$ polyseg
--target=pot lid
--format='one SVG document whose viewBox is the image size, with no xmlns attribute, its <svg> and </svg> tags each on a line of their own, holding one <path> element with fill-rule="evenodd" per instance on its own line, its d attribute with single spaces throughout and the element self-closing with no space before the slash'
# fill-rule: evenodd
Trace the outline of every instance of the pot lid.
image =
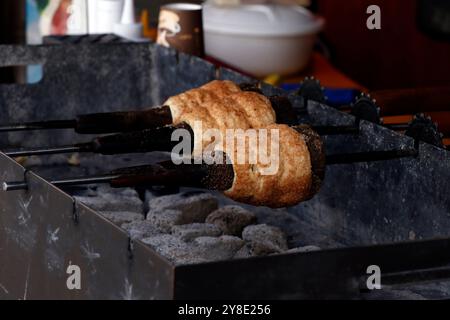
<svg viewBox="0 0 450 320">
<path fill-rule="evenodd" d="M 205 4 L 203 7 L 203 18 L 204 30 L 208 31 L 233 34 L 269 36 L 292 35 L 298 35 L 316 33 L 320 31 L 324 23 L 324 19 L 315 16 L 309 11 L 303 7 L 294 5 L 293 6 L 283 5 L 250 5 L 228 6 L 219 6 L 212 4 Z"/>
</svg>

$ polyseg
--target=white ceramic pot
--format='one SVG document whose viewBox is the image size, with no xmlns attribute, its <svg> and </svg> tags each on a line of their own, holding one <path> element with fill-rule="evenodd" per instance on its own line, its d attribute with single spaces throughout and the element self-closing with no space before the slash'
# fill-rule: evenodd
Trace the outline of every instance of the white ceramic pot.
<svg viewBox="0 0 450 320">
<path fill-rule="evenodd" d="M 203 17 L 206 54 L 223 62 L 255 76 L 261 77 L 271 74 L 287 75 L 301 71 L 307 64 L 310 58 L 317 34 L 322 30 L 324 23 L 323 19 L 315 16 L 303 7 L 297 6 L 269 5 L 245 5 L 234 7 L 221 7 L 210 4 L 205 4 L 203 10 Z"/>
</svg>

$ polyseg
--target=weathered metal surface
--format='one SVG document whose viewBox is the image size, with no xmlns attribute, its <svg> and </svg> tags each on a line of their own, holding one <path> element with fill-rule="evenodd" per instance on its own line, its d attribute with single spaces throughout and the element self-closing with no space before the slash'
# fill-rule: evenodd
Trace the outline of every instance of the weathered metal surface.
<svg viewBox="0 0 450 320">
<path fill-rule="evenodd" d="M 42 120 L 51 116 L 55 119 L 66 119 L 88 110 L 95 112 L 118 110 L 126 106 L 130 108 L 136 108 L 153 105 L 149 88 L 150 80 L 151 60 L 148 46 L 130 44 L 124 45 L 115 45 L 112 52 L 109 44 L 94 45 L 82 45 L 54 46 L 38 46 L 32 47 L 10 46 L 2 46 L 0 50 L 0 65 L 18 65 L 41 64 L 43 68 L 43 79 L 39 83 L 32 85 L 4 85 L 0 91 L 0 117 L 2 122 L 14 122 L 26 119 Z M 71 131 L 58 130 L 50 134 L 45 132 L 19 133 L 12 133 L 7 136 L 9 145 L 29 145 L 31 140 L 34 143 L 44 142 L 52 144 L 73 140 L 75 136 Z"/>
<path fill-rule="evenodd" d="M 235 261 L 231 261 L 193 266 L 177 267 L 176 274 L 178 280 L 175 284 L 175 298 L 182 299 L 194 298 L 199 299 L 219 299 L 224 297 L 236 299 L 317 299 L 354 298 L 358 296 L 360 285 L 358 274 L 363 280 L 367 279 L 367 267 L 373 265 L 378 265 L 385 275 L 402 271 L 441 267 L 449 264 L 450 239 L 422 242 L 399 243 L 391 245 L 371 246 L 319 251 L 306 253 L 274 256 Z"/>
<path fill-rule="evenodd" d="M 317 252 L 222 262 L 209 264 L 175 267 L 144 244 L 137 242 L 130 246 L 126 233 L 83 205 L 75 205 L 78 222 L 74 220 L 73 198 L 31 172 L 26 174 L 30 190 L 0 194 L 0 296 L 13 299 L 34 298 L 92 299 L 213 298 L 251 298 L 340 297 L 358 294 L 358 280 L 369 264 L 378 264 L 386 273 L 440 267 L 450 263 L 449 237 L 450 223 L 450 160 L 449 152 L 421 143 L 419 158 L 364 164 L 329 166 L 322 190 L 313 200 L 297 206 L 277 211 L 266 208 L 250 208 L 270 216 L 290 218 L 273 219 L 290 237 L 290 243 L 295 246 L 314 244 L 325 250 Z M 40 83 L 28 86 L 0 85 L 0 122 L 49 119 L 66 119 L 80 113 L 138 109 L 161 103 L 169 96 L 218 78 L 244 82 L 252 80 L 230 70 L 216 68 L 205 61 L 150 44 L 76 45 L 27 47 L 0 46 L 0 65 L 30 64 L 43 63 L 45 76 Z M 360 134 L 356 136 L 332 136 L 325 138 L 328 153 L 409 148 L 415 144 L 411 139 L 381 127 L 362 121 Z M 9 135 L 0 137 L 1 146 L 21 145 L 29 147 L 86 141 L 90 137 L 75 135 L 70 130 Z M 309 121 L 316 125 L 351 125 L 356 121 L 353 117 L 310 101 L 307 113 L 300 114 L 299 119 Z M 2 180 L 21 180 L 25 169 L 1 154 L 0 165 Z M 70 261 L 83 269 L 82 291 L 71 291 L 66 288 L 66 270 Z M 94 156 L 93 160 L 82 157 L 80 170 L 91 171 L 84 163 L 97 159 L 109 167 L 119 159 Z M 267 94 L 288 94 L 282 90 L 263 84 L 261 89 Z M 299 110 L 306 106 L 303 98 L 290 94 L 290 99 Z M 423 242 L 416 240 L 440 238 L 445 239 Z"/>
<path fill-rule="evenodd" d="M 70 196 L 57 189 L 33 173 L 29 172 L 25 174 L 29 187 L 27 191 L 1 192 L 2 215 L 0 217 L 0 285 L 0 296 L 15 299 L 95 299 L 170 298 L 173 278 L 171 265 L 138 242 L 131 245 L 127 233 L 84 205 L 74 202 Z M 23 179 L 24 169 L 6 156 L 0 155 L 0 165 L 4 172 L 3 179 Z M 81 290 L 69 290 L 66 283 L 69 276 L 67 269 L 71 264 L 79 266 L 81 270 Z"/>
</svg>

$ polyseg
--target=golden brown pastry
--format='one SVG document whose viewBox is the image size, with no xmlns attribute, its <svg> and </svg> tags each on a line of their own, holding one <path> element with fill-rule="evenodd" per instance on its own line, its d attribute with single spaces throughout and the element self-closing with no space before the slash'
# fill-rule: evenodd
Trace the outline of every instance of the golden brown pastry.
<svg viewBox="0 0 450 320">
<path fill-rule="evenodd" d="M 286 125 L 275 124 L 276 116 L 269 100 L 264 96 L 254 92 L 244 92 L 237 85 L 230 81 L 213 81 L 199 88 L 188 91 L 168 99 L 164 104 L 170 107 L 174 125 L 184 122 L 191 126 L 194 133 L 194 157 L 202 156 L 201 152 L 212 141 L 203 139 L 201 135 L 206 129 L 219 129 L 225 139 L 227 129 L 256 129 L 258 133 L 265 129 L 268 133 L 267 144 L 269 163 L 249 163 L 249 154 L 259 146 L 259 137 L 256 145 L 248 146 L 248 140 L 242 151 L 237 146 L 237 141 L 235 136 L 233 149 L 228 150 L 224 144 L 217 146 L 216 150 L 220 150 L 228 154 L 232 159 L 234 175 L 233 186 L 223 194 L 236 201 L 257 206 L 264 206 L 276 208 L 292 206 L 309 199 L 317 192 L 320 187 L 324 172 L 325 165 L 321 139 L 318 135 L 307 126 L 299 126 L 296 130 Z M 272 129 L 278 132 L 278 149 L 272 150 L 279 155 L 272 158 L 271 150 Z M 246 162 L 240 165 L 237 160 L 243 151 Z M 203 132 L 195 125 L 195 121 L 201 121 Z"/>
<path fill-rule="evenodd" d="M 270 138 L 274 134 L 271 129 L 278 130 L 279 136 L 278 170 L 273 174 L 262 174 L 275 163 L 263 164 L 259 162 L 255 164 L 236 164 L 236 160 L 238 155 L 239 150 L 235 147 L 234 154 L 233 164 L 234 174 L 234 179 L 232 188 L 224 192 L 225 195 L 236 201 L 258 206 L 265 206 L 277 208 L 295 205 L 311 198 L 313 190 L 313 178 L 311 158 L 308 147 L 303 135 L 294 129 L 284 125 L 273 124 L 266 127 Z M 267 150 L 271 150 L 271 138 L 267 139 L 269 146 Z M 251 150 L 247 144 L 245 149 L 248 154 Z M 269 153 L 270 156 L 274 155 Z"/>
<path fill-rule="evenodd" d="M 212 140 L 198 139 L 201 135 L 200 128 L 194 124 L 197 121 L 201 121 L 203 132 L 209 129 L 219 129 L 224 138 L 226 134 L 226 129 L 246 129 L 263 127 L 276 122 L 275 113 L 269 100 L 264 96 L 254 92 L 244 92 L 237 85 L 230 81 L 223 81 L 215 80 L 199 88 L 193 89 L 172 97 L 167 100 L 164 104 L 170 107 L 174 125 L 184 122 L 191 126 L 194 132 L 194 147 L 193 156 L 199 156 L 201 150 L 209 144 Z"/>
</svg>

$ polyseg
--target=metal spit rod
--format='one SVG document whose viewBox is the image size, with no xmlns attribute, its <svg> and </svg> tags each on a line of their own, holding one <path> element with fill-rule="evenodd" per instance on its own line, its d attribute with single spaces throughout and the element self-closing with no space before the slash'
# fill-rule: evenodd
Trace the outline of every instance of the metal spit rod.
<svg viewBox="0 0 450 320">
<path fill-rule="evenodd" d="M 69 186 L 82 185 L 104 183 L 109 183 L 113 180 L 122 176 L 120 175 L 104 175 L 100 176 L 86 177 L 80 178 L 76 178 L 60 180 L 56 180 L 49 182 L 58 187 Z M 9 191 L 24 190 L 28 189 L 27 183 L 23 181 L 19 182 L 3 182 L 2 187 L 2 191 Z"/>
<path fill-rule="evenodd" d="M 356 153 L 352 153 L 329 155 L 326 157 L 327 161 L 327 165 L 352 164 L 353 163 L 370 162 L 385 161 L 411 157 L 417 157 L 419 153 L 417 149 L 406 149 L 402 150 L 376 151 Z M 136 177 L 136 172 L 132 175 L 122 174 L 115 174 L 86 177 L 67 179 L 50 181 L 50 183 L 58 187 L 78 185 L 83 185 L 101 183 L 105 183 L 110 184 L 114 179 Z M 5 191 L 26 190 L 28 187 L 26 182 L 22 181 L 18 182 L 4 182 L 2 186 L 2 190 Z"/>
<path fill-rule="evenodd" d="M 8 132 L 23 131 L 34 130 L 53 129 L 57 129 L 76 128 L 77 124 L 77 120 L 56 120 L 52 121 L 35 122 L 15 124 L 11 124 L 3 126 L 0 126 L 0 132 Z"/>
<path fill-rule="evenodd" d="M 58 154 L 73 153 L 85 151 L 87 149 L 80 146 L 62 146 L 64 147 L 47 148 L 28 150 L 22 150 L 7 152 L 5 154 L 10 157 L 14 158 L 30 156 L 49 155 L 54 154 Z"/>
<path fill-rule="evenodd" d="M 191 128 L 183 124 L 176 126 L 168 126 L 160 128 L 149 129 L 138 132 L 116 134 L 97 138 L 90 142 L 66 146 L 23 150 L 5 151 L 6 155 L 13 158 L 31 156 L 36 156 L 71 153 L 82 152 L 89 152 L 103 154 L 107 155 L 125 153 L 148 152 L 157 150 L 160 151 L 170 151 L 171 144 L 164 142 L 170 141 L 170 137 L 173 130 L 180 128 L 190 129 Z M 360 129 L 356 126 L 313 126 L 312 129 L 321 135 L 357 134 Z M 142 143 L 135 144 L 138 141 L 142 141 Z"/>
</svg>

